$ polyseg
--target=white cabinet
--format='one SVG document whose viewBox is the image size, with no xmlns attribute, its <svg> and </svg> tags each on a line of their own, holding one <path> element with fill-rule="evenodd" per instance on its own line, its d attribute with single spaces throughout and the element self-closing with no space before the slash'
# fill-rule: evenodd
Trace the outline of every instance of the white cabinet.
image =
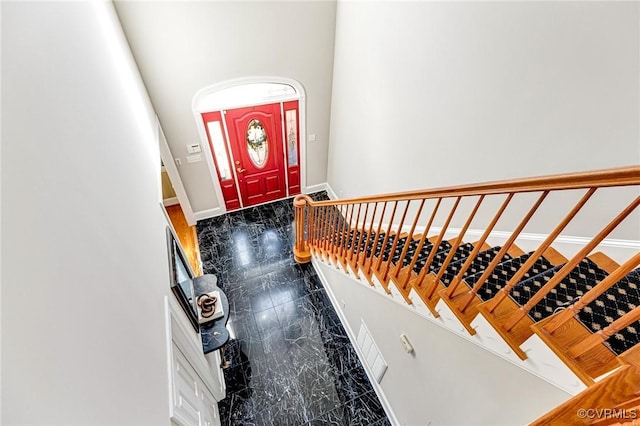
<svg viewBox="0 0 640 426">
<path fill-rule="evenodd" d="M 201 381 L 196 372 L 174 343 L 173 348 L 172 371 L 172 380 L 173 384 L 172 388 L 172 411 L 171 416 L 178 424 L 187 425 L 201 425 L 201 418 L 202 404 L 199 395 L 203 391 Z"/>
<path fill-rule="evenodd" d="M 216 426 L 221 424 L 218 415 L 217 403 L 212 393 L 207 387 L 184 355 L 174 343 L 172 349 L 173 354 L 172 365 L 172 408 L 171 416 L 174 422 L 179 425 L 189 426 L 193 425 L 206 426 Z"/>
<path fill-rule="evenodd" d="M 198 340 L 193 339 L 193 335 L 200 339 L 199 335 L 195 334 L 189 323 L 183 323 L 180 308 L 175 308 L 169 298 L 167 302 L 167 324 L 170 400 L 170 415 L 173 424 L 184 426 L 217 426 L 221 425 L 217 404 L 217 400 L 224 398 L 224 379 L 219 369 L 220 364 L 210 366 L 202 351 L 202 347 Z"/>
<path fill-rule="evenodd" d="M 221 424 L 219 416 L 218 407 L 217 403 L 215 399 L 211 393 L 206 390 L 200 394 L 203 410 L 201 414 L 201 425 L 208 426 L 216 426 Z"/>
<path fill-rule="evenodd" d="M 224 379 L 223 371 L 221 367 L 222 359 L 220 354 L 220 350 L 216 350 L 216 351 L 206 354 L 205 357 L 212 373 L 214 378 L 214 385 L 216 388 L 212 389 L 215 399 L 219 401 L 225 398 L 226 394 L 226 387 Z"/>
</svg>

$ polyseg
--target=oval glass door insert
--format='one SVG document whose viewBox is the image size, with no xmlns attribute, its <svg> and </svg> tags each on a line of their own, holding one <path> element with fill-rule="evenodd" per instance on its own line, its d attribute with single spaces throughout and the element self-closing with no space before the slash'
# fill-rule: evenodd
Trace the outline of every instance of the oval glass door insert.
<svg viewBox="0 0 640 426">
<path fill-rule="evenodd" d="M 265 166 L 269 149 L 266 131 L 262 123 L 258 119 L 253 119 L 248 123 L 247 130 L 247 134 L 246 138 L 247 142 L 247 151 L 252 162 L 256 167 L 261 168 Z"/>
</svg>

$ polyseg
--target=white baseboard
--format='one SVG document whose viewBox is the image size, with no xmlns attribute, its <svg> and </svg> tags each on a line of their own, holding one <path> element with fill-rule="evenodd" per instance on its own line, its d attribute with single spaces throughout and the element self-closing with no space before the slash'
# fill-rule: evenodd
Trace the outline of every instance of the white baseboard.
<svg viewBox="0 0 640 426">
<path fill-rule="evenodd" d="M 210 218 L 224 214 L 226 211 L 223 207 L 219 207 L 217 208 L 211 209 L 194 212 L 194 216 L 196 220 L 201 220 Z"/>
<path fill-rule="evenodd" d="M 338 197 L 333 189 L 328 182 L 326 185 L 326 190 L 330 199 L 333 200 L 339 199 L 338 198 Z"/>
<path fill-rule="evenodd" d="M 305 194 L 309 194 L 322 191 L 327 189 L 328 184 L 326 183 L 320 183 L 322 184 L 318 184 L 305 187 L 303 191 L 301 191 Z"/>
<path fill-rule="evenodd" d="M 169 198 L 163 199 L 163 205 L 166 206 L 170 206 L 174 205 L 179 204 L 179 201 L 177 197 L 171 197 L 173 198 Z"/>
<path fill-rule="evenodd" d="M 401 425 L 395 414 L 385 394 L 380 385 L 375 379 L 373 372 L 365 361 L 366 358 L 357 342 L 357 335 L 349 324 L 343 311 L 336 297 L 328 283 L 326 277 L 321 269 L 317 264 L 320 261 L 313 256 L 312 261 L 314 268 L 324 287 L 335 310 L 338 315 L 343 326 L 355 351 L 380 402 L 384 410 L 392 425 Z M 357 280 L 357 278 L 350 276 L 352 280 Z"/>
<path fill-rule="evenodd" d="M 227 209 L 221 206 L 221 207 L 194 212 L 194 217 L 196 221 L 207 219 L 227 213 Z M 326 190 L 329 195 L 334 192 L 329 188 L 327 183 L 322 183 L 316 185 L 308 186 L 304 189 L 303 194 L 308 194 Z M 233 211 L 238 211 L 256 206 L 250 206 L 251 207 L 245 207 Z M 294 196 L 286 197 L 284 198 L 293 200 Z M 270 201 L 262 204 L 267 204 L 274 201 Z M 260 203 L 257 206 L 261 205 Z M 177 204 L 177 198 L 176 201 Z"/>
</svg>

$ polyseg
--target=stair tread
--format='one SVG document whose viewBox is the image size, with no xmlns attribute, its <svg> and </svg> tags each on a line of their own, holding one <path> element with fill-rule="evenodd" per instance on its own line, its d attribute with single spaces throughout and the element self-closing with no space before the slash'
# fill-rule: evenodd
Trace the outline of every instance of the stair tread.
<svg viewBox="0 0 640 426">
<path fill-rule="evenodd" d="M 499 264 L 498 264 L 480 288 L 477 295 L 484 301 L 488 300 L 495 296 L 501 288 L 503 288 L 518 271 L 523 264 L 529 259 L 534 252 L 533 251 Z M 542 255 L 524 275 L 520 282 L 538 275 L 548 270 L 553 269 L 554 265 Z M 471 287 L 475 285 L 484 273 L 483 271 L 474 275 L 465 278 L 465 282 Z"/>
<path fill-rule="evenodd" d="M 605 278 L 609 274 L 597 266 L 590 258 L 584 259 L 553 289 L 537 304 L 529 311 L 529 316 L 536 322 L 546 318 L 554 313 L 556 310 L 564 308 L 570 305 Z M 523 305 L 548 282 L 555 273 L 561 269 L 563 265 L 559 265 L 552 269 L 553 274 L 548 275 L 542 274 L 520 283 L 511 292 L 512 298 L 521 306 Z"/>
<path fill-rule="evenodd" d="M 378 255 L 386 234 L 383 231 L 376 235 L 376 232 L 372 232 L 372 235 L 367 245 L 363 250 L 364 252 L 366 249 L 366 256 L 369 257 L 374 253 L 376 256 Z"/>
<path fill-rule="evenodd" d="M 495 257 L 501 248 L 500 246 L 497 246 L 478 253 L 476 257 L 465 272 L 462 278 L 465 279 L 469 276 L 473 275 L 485 270 L 488 265 Z M 466 261 L 466 257 L 455 262 L 450 262 L 441 278 L 443 285 L 447 287 L 457 275 Z M 509 254 L 505 254 L 500 263 L 513 259 Z"/>
<path fill-rule="evenodd" d="M 381 244 L 378 248 L 377 246 L 376 255 L 378 257 L 382 256 L 384 262 L 388 259 L 390 254 L 391 248 L 396 240 L 402 241 L 402 237 L 399 237 L 398 234 L 390 235 L 385 245 L 383 240 Z"/>
<path fill-rule="evenodd" d="M 437 251 L 429 267 L 429 272 L 434 274 L 438 273 L 447 257 L 452 246 L 449 242 L 444 241 L 440 244 L 445 246 L 445 248 Z M 462 259 L 465 259 L 474 247 L 472 243 L 466 243 L 461 245 L 457 248 L 453 258 L 452 263 Z M 418 273 L 424 266 L 427 260 L 426 257 L 421 261 L 416 263 L 414 270 Z"/>
<path fill-rule="evenodd" d="M 403 267 L 408 265 L 411 261 L 415 253 L 420 241 L 415 239 L 410 239 L 408 245 L 407 251 L 403 260 Z M 402 252 L 407 244 L 407 239 L 400 240 L 397 247 L 392 258 L 392 262 L 394 265 L 397 264 L 400 259 Z M 421 254 L 425 252 L 425 250 L 427 254 L 430 251 L 433 244 L 426 239 L 421 250 Z"/>
<path fill-rule="evenodd" d="M 423 246 L 420 251 L 417 255 L 416 259 L 418 260 L 422 258 L 428 257 L 428 253 L 429 254 L 433 248 L 433 244 L 429 241 L 425 241 Z M 403 260 L 402 267 L 408 266 L 416 255 L 416 251 L 417 247 L 411 247 L 407 252 Z"/>
<path fill-rule="evenodd" d="M 594 333 L 606 327 L 611 323 L 640 304 L 640 268 L 629 273 L 578 313 L 576 317 L 582 324 Z M 614 352 L 619 355 L 639 342 L 640 320 L 612 335 L 605 343 Z"/>
<path fill-rule="evenodd" d="M 384 251 L 383 258 L 384 261 L 388 260 L 389 258 L 397 260 L 400 256 L 403 248 L 407 241 L 408 237 L 404 236 L 404 237 L 397 238 L 398 242 L 397 242 L 395 247 L 393 253 L 390 252 L 393 247 L 394 241 L 390 238 Z"/>
<path fill-rule="evenodd" d="M 425 241 L 423 246 L 418 254 L 416 258 L 416 264 L 421 261 L 422 261 L 424 265 L 424 260 L 426 260 L 431 252 L 434 248 L 434 244 L 429 241 Z M 415 250 L 412 252 L 408 252 L 403 262 L 403 267 L 408 266 L 412 261 L 416 253 Z M 450 247 L 449 243 L 445 242 L 441 242 L 439 246 L 436 249 L 436 251 L 445 250 Z"/>
<path fill-rule="evenodd" d="M 457 262 L 464 262 L 475 247 L 473 243 L 466 243 L 459 246 L 458 247 L 450 261 L 449 265 L 453 264 Z M 430 266 L 430 272 L 438 273 L 446 260 L 449 253 L 437 253 L 433 260 L 432 264 Z"/>
</svg>

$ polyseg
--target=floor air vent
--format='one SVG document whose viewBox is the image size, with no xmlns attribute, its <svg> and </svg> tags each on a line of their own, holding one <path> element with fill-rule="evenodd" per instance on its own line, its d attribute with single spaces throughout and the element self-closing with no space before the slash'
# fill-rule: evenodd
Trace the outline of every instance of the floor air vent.
<svg viewBox="0 0 640 426">
<path fill-rule="evenodd" d="M 374 342 L 370 333 L 363 320 L 361 323 L 357 338 L 357 343 L 365 357 L 365 362 L 372 373 L 377 383 L 379 384 L 386 371 L 388 366 L 375 342 Z"/>
</svg>

